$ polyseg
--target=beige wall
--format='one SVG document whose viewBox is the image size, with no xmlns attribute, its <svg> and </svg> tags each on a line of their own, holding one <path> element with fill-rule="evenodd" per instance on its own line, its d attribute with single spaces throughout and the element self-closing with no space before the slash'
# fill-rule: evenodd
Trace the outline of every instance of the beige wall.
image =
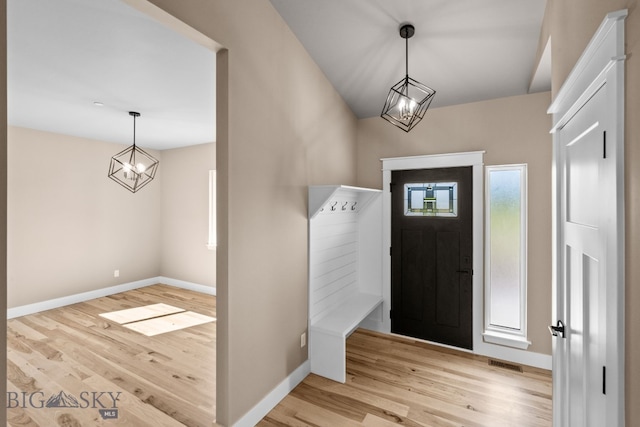
<svg viewBox="0 0 640 427">
<path fill-rule="evenodd" d="M 609 0 L 605 2 L 598 0 L 549 0 L 550 11 L 547 25 L 552 41 L 552 92 L 556 94 L 607 13 L 626 8 L 629 12 L 625 25 L 626 30 L 625 39 L 626 46 L 625 95 L 625 201 L 626 209 L 625 264 L 625 306 L 625 350 L 626 426 L 637 426 L 640 418 L 640 317 L 640 272 L 640 214 L 640 170 L 637 166 L 640 162 L 640 97 L 640 13 L 637 0 Z"/>
<path fill-rule="evenodd" d="M 378 117 L 359 121 L 358 134 L 358 185 L 367 187 L 382 188 L 381 158 L 486 150 L 485 165 L 528 163 L 528 259 L 528 336 L 532 344 L 528 350 L 536 353 L 551 354 L 551 342 L 547 328 L 551 314 L 551 258 L 550 254 L 551 240 L 551 138 L 549 134 L 551 119 L 545 112 L 550 103 L 550 92 L 519 96 L 429 110 L 420 124 L 407 134 Z"/>
<path fill-rule="evenodd" d="M 307 327 L 307 185 L 312 184 L 356 184 L 356 119 L 352 113 L 267 0 L 190 0 L 178 2 L 170 0 L 151 1 L 224 46 L 228 51 L 218 56 L 220 78 L 229 77 L 217 90 L 218 119 L 217 160 L 219 203 L 219 236 L 217 276 L 219 339 L 217 389 L 218 421 L 226 425 L 235 422 L 307 359 L 307 350 L 300 348 L 300 335 Z"/>
<path fill-rule="evenodd" d="M 126 146 L 19 127 L 9 127 L 8 164 L 8 304 L 10 308 L 153 277 L 162 276 L 208 286 L 215 286 L 215 252 L 206 248 L 208 233 L 208 171 L 215 168 L 215 147 L 213 143 L 159 152 L 148 150 L 161 161 L 156 179 L 134 195 L 107 178 L 108 163 L 111 156 Z M 30 173 L 18 166 L 28 163 Z M 121 273 L 117 279 L 112 276 L 115 269 Z"/>
<path fill-rule="evenodd" d="M 215 250 L 207 250 L 209 210 L 208 202 L 209 182 L 208 172 L 215 169 L 215 143 L 209 143 L 183 148 L 161 151 L 162 160 L 160 166 L 162 173 L 161 204 L 161 258 L 160 267 L 162 276 L 215 287 Z"/>
<path fill-rule="evenodd" d="M 125 146 L 24 128 L 10 127 L 8 133 L 9 146 L 8 187 L 8 306 L 13 307 L 158 276 L 160 272 L 160 201 L 162 174 L 161 168 L 154 181 L 134 195 L 107 178 L 109 159 Z M 120 270 L 120 278 L 113 278 L 115 269 Z"/>
<path fill-rule="evenodd" d="M 7 65 L 6 8 L 6 0 L 0 0 L 0 121 L 0 289 L 4 289 L 6 292 L 0 292 L 0 307 L 7 307 L 7 297 L 6 293 L 7 285 L 7 176 L 7 74 Z M 6 366 L 6 316 L 2 315 L 0 318 L 0 342 L 3 342 L 0 352 L 0 366 Z M 6 396 L 6 373 L 0 381 L 0 392 L 2 396 Z M 6 419 L 6 405 L 0 405 L 0 419 Z"/>
</svg>

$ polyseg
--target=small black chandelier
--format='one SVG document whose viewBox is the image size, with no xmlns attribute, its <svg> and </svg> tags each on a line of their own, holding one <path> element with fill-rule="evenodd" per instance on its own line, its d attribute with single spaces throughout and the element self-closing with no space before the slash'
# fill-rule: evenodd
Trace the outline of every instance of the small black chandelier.
<svg viewBox="0 0 640 427">
<path fill-rule="evenodd" d="M 150 182 L 154 177 L 159 164 L 159 161 L 147 153 L 143 150 L 136 146 L 135 139 L 136 130 L 135 125 L 136 118 L 140 116 L 140 113 L 132 111 L 128 113 L 133 117 L 133 145 L 118 153 L 111 158 L 108 176 L 122 186 L 134 193 Z"/>
<path fill-rule="evenodd" d="M 413 25 L 409 24 L 402 24 L 400 28 L 400 36 L 405 39 L 406 47 L 406 72 L 405 77 L 393 86 L 390 90 L 380 117 L 383 118 L 404 131 L 408 132 L 423 118 L 435 95 L 436 91 L 421 83 L 409 77 L 408 72 L 408 39 L 414 35 L 415 29 Z"/>
</svg>

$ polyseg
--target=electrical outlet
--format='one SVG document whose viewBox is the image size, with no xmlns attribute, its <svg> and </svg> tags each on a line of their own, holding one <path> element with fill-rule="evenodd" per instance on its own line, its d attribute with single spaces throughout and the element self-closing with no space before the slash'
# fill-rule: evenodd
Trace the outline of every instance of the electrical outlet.
<svg viewBox="0 0 640 427">
<path fill-rule="evenodd" d="M 306 345 L 306 332 L 303 332 L 301 335 L 300 340 L 300 344 L 301 348 L 304 348 Z"/>
<path fill-rule="evenodd" d="M 114 278 L 118 278 L 120 274 L 119 270 L 114 270 Z"/>
</svg>

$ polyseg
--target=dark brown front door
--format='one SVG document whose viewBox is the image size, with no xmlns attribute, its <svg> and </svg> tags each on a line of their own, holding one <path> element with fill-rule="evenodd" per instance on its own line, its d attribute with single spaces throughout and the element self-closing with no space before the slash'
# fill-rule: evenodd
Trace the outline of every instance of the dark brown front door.
<svg viewBox="0 0 640 427">
<path fill-rule="evenodd" d="M 472 350 L 472 167 L 449 168 L 400 171 L 392 172 L 392 308 L 391 319 L 391 332 Z"/>
</svg>

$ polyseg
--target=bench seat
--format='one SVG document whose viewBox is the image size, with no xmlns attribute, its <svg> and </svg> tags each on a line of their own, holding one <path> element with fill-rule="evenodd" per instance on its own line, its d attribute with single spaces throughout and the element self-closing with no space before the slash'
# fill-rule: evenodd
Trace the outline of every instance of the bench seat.
<svg viewBox="0 0 640 427">
<path fill-rule="evenodd" d="M 381 296 L 363 293 L 357 293 L 343 302 L 310 325 L 310 356 L 311 372 L 342 383 L 346 382 L 346 339 L 368 315 L 381 305 L 383 300 Z"/>
</svg>

